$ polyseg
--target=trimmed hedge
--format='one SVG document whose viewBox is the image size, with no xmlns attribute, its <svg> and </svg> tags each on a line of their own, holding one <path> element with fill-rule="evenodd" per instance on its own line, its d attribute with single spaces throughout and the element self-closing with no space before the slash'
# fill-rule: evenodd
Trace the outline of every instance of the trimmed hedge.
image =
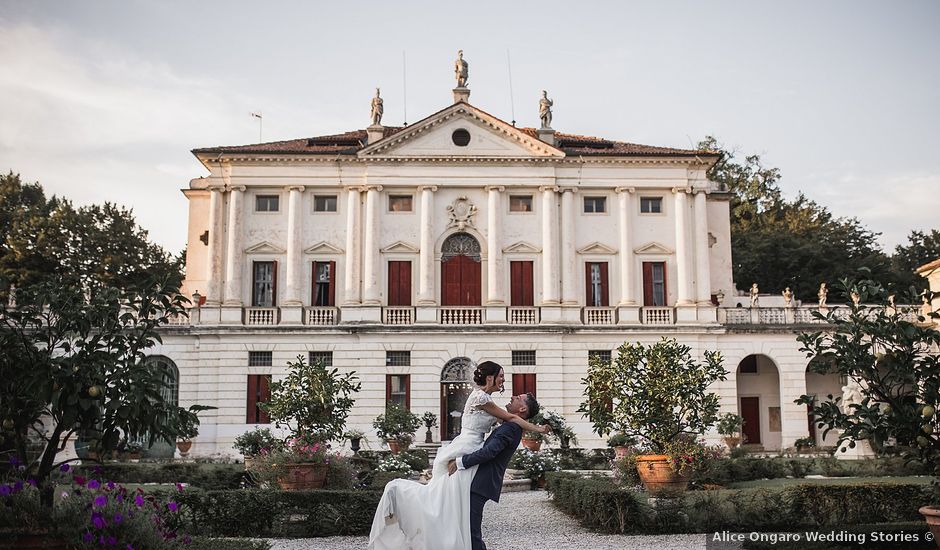
<svg viewBox="0 0 940 550">
<path fill-rule="evenodd" d="M 324 490 L 287 492 L 264 490 L 236 490 L 208 491 L 189 489 L 176 494 L 189 532 L 210 537 L 291 537 L 301 538 L 368 534 L 381 495 L 380 491 L 332 491 Z"/>
<path fill-rule="evenodd" d="M 690 491 L 675 499 L 658 499 L 652 505 L 645 494 L 625 489 L 611 484 L 609 480 L 585 479 L 570 474 L 548 473 L 546 487 L 558 507 L 567 513 L 578 518 L 584 526 L 608 533 L 699 533 L 725 530 L 746 531 L 789 530 L 802 527 L 842 527 L 848 525 L 917 521 L 920 517 L 917 508 L 932 501 L 932 488 L 926 485 L 883 483 L 867 483 L 832 485 L 815 484 L 784 487 L 732 490 Z"/>
<path fill-rule="evenodd" d="M 239 463 L 200 463 L 182 462 L 160 463 L 114 463 L 106 462 L 99 465 L 83 465 L 75 467 L 75 471 L 80 475 L 127 484 L 162 483 L 166 484 L 181 483 L 208 490 L 235 489 L 241 487 L 246 478 L 244 465 Z"/>
<path fill-rule="evenodd" d="M 808 475 L 824 475 L 828 477 L 866 477 L 891 476 L 930 475 L 927 467 L 919 463 L 909 463 L 898 457 L 891 457 L 866 460 L 846 461 L 836 459 L 832 457 L 818 458 L 799 458 L 775 457 L 773 458 L 724 458 L 713 461 L 706 470 L 695 475 L 693 481 L 703 484 L 717 484 L 789 477 L 802 478 Z"/>
</svg>

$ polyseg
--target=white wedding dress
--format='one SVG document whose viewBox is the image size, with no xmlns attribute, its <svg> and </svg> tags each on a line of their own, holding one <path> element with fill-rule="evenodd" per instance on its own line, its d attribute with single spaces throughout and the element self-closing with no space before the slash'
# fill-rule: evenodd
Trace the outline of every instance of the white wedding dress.
<svg viewBox="0 0 940 550">
<path fill-rule="evenodd" d="M 448 461 L 473 452 L 481 448 L 486 434 L 498 420 L 480 408 L 492 400 L 491 395 L 477 388 L 469 396 L 463 413 L 461 433 L 447 446 L 440 449 L 434 461 L 431 481 L 426 485 L 407 480 L 394 480 L 388 483 L 376 511 L 371 529 L 369 550 L 467 550 L 471 549 L 470 534 L 470 485 L 478 466 L 448 474 Z"/>
</svg>

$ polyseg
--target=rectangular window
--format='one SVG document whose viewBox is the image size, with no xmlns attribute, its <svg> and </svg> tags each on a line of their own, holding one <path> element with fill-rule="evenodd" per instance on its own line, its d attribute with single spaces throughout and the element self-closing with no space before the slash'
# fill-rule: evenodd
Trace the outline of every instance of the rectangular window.
<svg viewBox="0 0 940 550">
<path fill-rule="evenodd" d="M 324 368 L 331 368 L 333 365 L 333 351 L 312 351 L 308 353 L 308 364 L 320 363 Z"/>
<path fill-rule="evenodd" d="M 247 386 L 247 398 L 246 423 L 251 424 L 268 424 L 270 421 L 267 413 L 262 410 L 259 405 L 266 402 L 270 399 L 270 391 L 271 375 L 248 375 Z"/>
<path fill-rule="evenodd" d="M 533 261 L 510 261 L 510 276 L 511 282 L 510 305 L 516 307 L 534 307 Z"/>
<path fill-rule="evenodd" d="M 662 213 L 662 197 L 640 197 L 640 213 Z"/>
<path fill-rule="evenodd" d="M 514 350 L 512 353 L 512 366 L 532 366 L 536 365 L 536 350 Z"/>
<path fill-rule="evenodd" d="M 386 366 L 411 366 L 411 351 L 386 351 Z"/>
<path fill-rule="evenodd" d="M 314 212 L 337 212 L 337 195 L 315 195 L 314 200 Z"/>
<path fill-rule="evenodd" d="M 256 195 L 256 212 L 279 212 L 279 195 Z"/>
<path fill-rule="evenodd" d="M 248 366 L 253 367 L 272 366 L 272 351 L 249 351 Z"/>
<path fill-rule="evenodd" d="M 324 262 L 313 262 L 313 274 L 312 305 L 322 307 L 331 307 L 335 305 L 335 261 L 326 261 Z"/>
<path fill-rule="evenodd" d="M 610 363 L 612 359 L 610 350 L 588 350 L 588 358 L 589 362 L 594 359 L 601 361 L 605 363 Z"/>
<path fill-rule="evenodd" d="M 386 400 L 387 404 L 394 404 L 399 405 L 410 411 L 410 375 L 399 375 L 391 374 L 386 376 Z"/>
<path fill-rule="evenodd" d="M 512 393 L 515 395 L 530 393 L 535 397 L 537 397 L 536 384 L 536 374 L 532 373 L 516 373 L 512 375 Z"/>
<path fill-rule="evenodd" d="M 510 195 L 509 200 L 509 208 L 510 212 L 533 212 L 533 199 L 532 195 Z"/>
<path fill-rule="evenodd" d="M 586 302 L 587 307 L 607 307 L 609 304 L 608 289 L 608 269 L 607 262 L 586 262 L 585 266 L 586 268 Z"/>
<path fill-rule="evenodd" d="M 271 261 L 254 261 L 252 271 L 252 307 L 276 307 L 276 284 L 277 262 Z"/>
<path fill-rule="evenodd" d="M 413 197 L 410 195 L 389 195 L 389 212 L 411 212 L 413 209 Z"/>
<path fill-rule="evenodd" d="M 410 261 L 388 261 L 388 306 L 412 306 L 412 274 Z"/>
<path fill-rule="evenodd" d="M 606 197 L 586 196 L 584 199 L 584 213 L 602 213 L 606 212 Z"/>
<path fill-rule="evenodd" d="M 644 299 L 644 306 L 649 307 L 662 307 L 666 306 L 665 262 L 643 262 L 643 277 Z"/>
</svg>

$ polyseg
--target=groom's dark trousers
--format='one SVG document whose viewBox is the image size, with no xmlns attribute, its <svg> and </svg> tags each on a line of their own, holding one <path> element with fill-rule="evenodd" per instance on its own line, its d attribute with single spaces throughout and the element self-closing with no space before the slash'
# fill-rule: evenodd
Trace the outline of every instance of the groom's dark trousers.
<svg viewBox="0 0 940 550">
<path fill-rule="evenodd" d="M 508 422 L 496 428 L 486 440 L 482 448 L 476 452 L 463 456 L 460 462 L 464 469 L 479 465 L 471 485 L 470 504 L 470 526 L 472 550 L 486 550 L 481 528 L 483 508 L 487 500 L 499 501 L 506 467 L 521 440 L 522 430 L 516 423 Z"/>
</svg>

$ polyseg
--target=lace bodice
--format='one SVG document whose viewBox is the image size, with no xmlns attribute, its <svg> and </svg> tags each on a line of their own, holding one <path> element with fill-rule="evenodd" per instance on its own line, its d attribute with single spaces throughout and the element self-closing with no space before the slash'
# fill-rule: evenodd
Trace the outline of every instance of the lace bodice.
<svg viewBox="0 0 940 550">
<path fill-rule="evenodd" d="M 489 431 L 498 419 L 482 409 L 482 406 L 492 402 L 492 398 L 489 394 L 478 388 L 471 393 L 467 400 L 461 421 L 462 430 L 472 430 L 478 432 L 485 433 Z"/>
</svg>

